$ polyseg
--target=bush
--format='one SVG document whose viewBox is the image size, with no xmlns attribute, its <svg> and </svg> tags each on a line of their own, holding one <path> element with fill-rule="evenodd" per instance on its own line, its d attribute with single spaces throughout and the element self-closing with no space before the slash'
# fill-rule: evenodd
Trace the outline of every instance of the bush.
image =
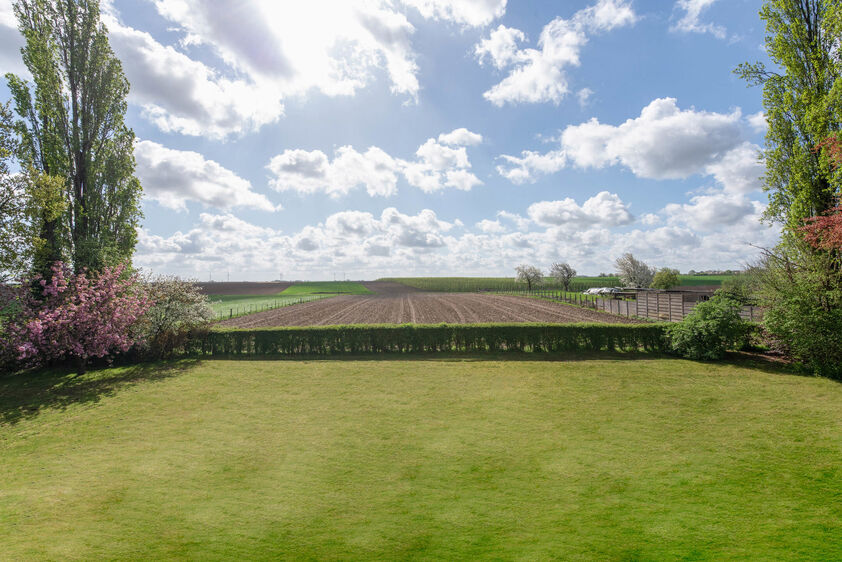
<svg viewBox="0 0 842 562">
<path fill-rule="evenodd" d="M 772 339 L 771 345 L 797 361 L 813 374 L 842 379 L 842 273 L 836 257 L 831 253 L 808 251 L 804 246 L 794 242 L 781 248 L 778 254 L 767 254 L 767 268 L 761 280 L 761 304 L 766 307 L 763 324 L 767 333 Z"/>
<path fill-rule="evenodd" d="M 146 289 L 152 305 L 143 317 L 140 326 L 142 338 L 141 351 L 143 355 L 157 359 L 170 356 L 186 344 L 189 334 L 208 327 L 214 318 L 214 313 L 208 302 L 207 296 L 202 293 L 194 283 L 182 280 L 173 276 L 158 276 L 146 278 Z"/>
<path fill-rule="evenodd" d="M 673 352 L 687 358 L 694 359 L 714 360 L 722 358 L 727 350 L 742 347 L 749 332 L 749 325 L 740 318 L 741 305 L 718 291 L 710 300 L 698 304 L 688 316 L 681 322 L 670 325 L 667 329 L 667 336 L 670 342 L 670 347 Z"/>
<path fill-rule="evenodd" d="M 74 274 L 66 264 L 57 261 L 52 267 L 52 279 L 48 282 L 37 277 L 17 287 L 17 312 L 8 322 L 3 340 L 8 353 L 22 366 L 40 366 L 54 361 L 75 360 L 79 373 L 83 373 L 90 358 L 103 357 L 116 352 L 126 352 L 137 342 L 136 323 L 149 307 L 148 299 L 141 289 L 137 276 L 124 276 L 125 266 L 107 267 L 97 274 L 90 276 L 85 272 Z M 40 286 L 41 297 L 37 299 L 30 288 Z"/>
<path fill-rule="evenodd" d="M 202 331 L 193 334 L 184 349 L 185 353 L 210 356 L 315 355 L 437 352 L 483 352 L 516 351 L 535 352 L 637 350 L 664 351 L 664 324 L 628 325 L 582 324 L 488 324 L 454 325 L 443 324 L 438 325 L 369 325 L 251 329 L 233 329 Z"/>
<path fill-rule="evenodd" d="M 662 289 L 666 290 L 681 284 L 678 270 L 665 267 L 657 271 L 654 276 L 653 280 L 651 284 L 651 288 Z"/>
</svg>

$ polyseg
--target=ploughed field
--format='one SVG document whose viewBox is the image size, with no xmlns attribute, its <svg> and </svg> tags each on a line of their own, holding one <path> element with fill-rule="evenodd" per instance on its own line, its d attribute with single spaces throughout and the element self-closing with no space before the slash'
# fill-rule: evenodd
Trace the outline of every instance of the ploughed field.
<svg viewBox="0 0 842 562">
<path fill-rule="evenodd" d="M 253 314 L 220 322 L 221 326 L 248 328 L 283 326 L 343 325 L 352 324 L 413 324 L 519 322 L 541 322 L 564 323 L 588 322 L 609 323 L 638 323 L 639 321 L 555 302 L 517 296 L 463 293 L 424 293 L 396 283 L 374 282 L 364 284 L 374 294 L 368 295 L 346 295 Z"/>
</svg>

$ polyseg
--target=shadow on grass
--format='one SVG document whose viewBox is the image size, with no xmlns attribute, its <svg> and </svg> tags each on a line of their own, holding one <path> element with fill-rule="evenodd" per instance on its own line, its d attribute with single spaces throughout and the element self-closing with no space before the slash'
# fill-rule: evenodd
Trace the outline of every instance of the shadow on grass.
<svg viewBox="0 0 842 562">
<path fill-rule="evenodd" d="M 628 352 L 610 351 L 588 352 L 535 352 L 504 351 L 500 352 L 452 352 L 364 354 L 356 355 L 349 354 L 321 355 L 218 356 L 207 360 L 258 361 L 305 361 L 369 361 L 373 362 L 396 361 L 474 362 L 495 361 L 520 362 L 581 362 L 598 360 L 609 361 L 639 361 L 662 360 L 690 361 L 670 354 L 651 352 Z M 761 354 L 735 352 L 728 353 L 724 359 L 718 361 L 691 361 L 699 365 L 728 365 L 747 370 L 755 370 L 767 373 L 814 377 L 799 370 L 792 365 Z"/>
<path fill-rule="evenodd" d="M 158 381 L 177 376 L 198 364 L 198 360 L 193 359 L 167 363 L 155 363 L 93 371 L 78 377 L 72 369 L 56 369 L 35 371 L 0 377 L 0 424 L 15 424 L 22 420 L 38 416 L 43 410 L 50 409 L 64 410 L 69 406 L 76 404 L 97 403 L 101 398 L 114 395 L 118 390 L 140 383 Z"/>
</svg>

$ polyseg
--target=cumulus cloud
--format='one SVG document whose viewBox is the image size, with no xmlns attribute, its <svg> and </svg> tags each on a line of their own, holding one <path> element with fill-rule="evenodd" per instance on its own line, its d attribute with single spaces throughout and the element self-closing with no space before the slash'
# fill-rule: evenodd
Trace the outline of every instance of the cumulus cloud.
<svg viewBox="0 0 842 562">
<path fill-rule="evenodd" d="M 348 1 L 344 0 L 316 0 L 305 2 L 198 0 L 152 0 L 155 7 L 179 38 L 166 44 L 144 31 L 124 24 L 116 7 L 105 2 L 103 19 L 109 29 L 111 42 L 133 86 L 130 100 L 143 108 L 143 115 L 165 132 L 222 138 L 250 133 L 283 117 L 286 99 L 303 97 L 315 92 L 330 96 L 352 96 L 385 74 L 392 93 L 416 101 L 420 87 L 412 40 L 415 28 L 407 18 L 407 13 L 416 13 L 424 18 L 454 22 L 464 26 L 483 26 L 505 13 L 506 0 L 404 0 L 400 4 L 389 0 Z M 16 54 L 0 62 L 8 70 L 19 70 L 20 60 L 16 55 L 21 39 L 6 1 L 0 4 L 0 44 L 7 46 L 0 52 Z"/>
<path fill-rule="evenodd" d="M 416 8 L 426 19 L 437 19 L 450 21 L 467 26 L 483 26 L 504 15 L 506 7 L 507 0 L 401 0 L 404 4 Z"/>
<path fill-rule="evenodd" d="M 4 75 L 9 72 L 15 73 L 24 78 L 29 78 L 29 73 L 22 61 L 20 54 L 20 50 L 24 44 L 24 40 L 17 28 L 17 21 L 13 11 L 11 2 L 5 1 L 0 1 L 0 75 Z"/>
<path fill-rule="evenodd" d="M 638 177 L 649 179 L 684 179 L 696 174 L 713 176 L 727 191 L 745 193 L 759 189 L 758 177 L 763 174 L 763 166 L 759 159 L 759 147 L 744 140 L 745 121 L 738 109 L 728 114 L 679 108 L 676 100 L 672 98 L 655 99 L 641 110 L 640 116 L 630 119 L 619 125 L 601 123 L 595 118 L 582 124 L 567 126 L 560 135 L 560 148 L 544 153 L 525 151 L 520 156 L 502 155 L 498 157 L 502 162 L 497 168 L 498 173 L 516 184 L 536 181 L 541 175 L 553 173 L 570 165 L 582 168 L 601 168 L 618 165 L 628 168 Z"/>
<path fill-rule="evenodd" d="M 320 150 L 309 151 L 298 149 L 288 149 L 271 160 L 267 167 L 272 174 L 270 185 L 278 191 L 293 191 L 305 194 L 323 192 L 335 197 L 345 195 L 358 186 L 364 186 L 370 196 L 390 196 L 396 194 L 398 174 L 402 174 L 409 184 L 427 192 L 433 192 L 449 187 L 462 190 L 469 190 L 483 183 L 470 170 L 471 166 L 465 145 L 475 144 L 481 141 L 481 135 L 462 128 L 439 136 L 439 141 L 431 137 L 417 149 L 415 161 L 408 161 L 394 158 L 379 148 L 371 147 L 364 153 L 360 153 L 350 146 L 343 146 L 336 151 L 332 161 Z"/>
<path fill-rule="evenodd" d="M 725 193 L 694 196 L 688 204 L 670 204 L 665 207 L 664 212 L 671 224 L 682 224 L 694 229 L 706 231 L 719 229 L 724 226 L 731 226 L 739 223 L 760 224 L 760 217 L 763 211 L 764 207 L 761 203 L 747 199 L 744 195 L 737 195 Z"/>
<path fill-rule="evenodd" d="M 677 0 L 674 9 L 678 11 L 682 12 L 682 16 L 670 29 L 675 32 L 709 33 L 720 39 L 724 39 L 728 36 L 724 27 L 710 23 L 703 23 L 700 21 L 702 12 L 714 4 L 718 0 Z"/>
<path fill-rule="evenodd" d="M 371 147 L 364 153 L 357 152 L 352 146 L 342 146 L 336 152 L 332 161 L 320 150 L 309 151 L 298 149 L 287 150 L 271 159 L 267 167 L 273 175 L 269 185 L 278 191 L 295 191 L 301 193 L 325 192 L 334 198 L 344 195 L 357 186 L 364 186 L 370 196 L 390 196 L 396 193 L 397 177 L 399 162 L 377 147 Z"/>
<path fill-rule="evenodd" d="M 761 179 L 765 172 L 765 166 L 761 157 L 761 147 L 752 143 L 745 142 L 726 153 L 718 160 L 708 165 L 705 171 L 716 179 L 722 186 L 726 192 L 735 193 L 748 193 L 759 190 L 762 186 Z"/>
<path fill-rule="evenodd" d="M 740 110 L 727 114 L 679 109 L 675 98 L 655 99 L 642 110 L 640 116 L 617 126 L 605 125 L 594 119 L 581 125 L 567 127 L 562 135 L 562 146 L 568 158 L 579 167 L 601 167 L 611 164 L 623 164 L 640 177 L 654 179 L 670 179 L 683 178 L 698 172 L 738 145 L 742 139 Z"/>
<path fill-rule="evenodd" d="M 768 247 L 774 244 L 779 233 L 756 220 L 763 206 L 742 196 L 723 193 L 693 198 L 688 203 L 669 206 L 654 218 L 646 216 L 641 228 L 626 231 L 632 219 L 627 205 L 615 195 L 603 191 L 578 206 L 573 200 L 534 203 L 528 210 L 532 220 L 510 212 L 499 212 L 495 218 L 481 219 L 471 230 L 459 230 L 459 220 L 443 221 L 431 209 L 408 215 L 390 207 L 378 214 L 350 210 L 330 215 L 321 223 L 305 226 L 291 233 L 250 224 L 229 214 L 202 214 L 192 229 L 162 237 L 141 229 L 136 261 L 140 266 L 188 275 L 231 267 L 248 278 L 276 278 L 281 270 L 289 278 L 328 278 L 340 268 L 353 278 L 374 278 L 393 275 L 436 275 L 444 271 L 467 275 L 490 275 L 511 274 L 512 265 L 526 261 L 546 267 L 562 258 L 582 272 L 611 271 L 614 259 L 628 250 L 653 265 L 699 269 L 741 266 L 753 256 L 749 242 Z"/>
<path fill-rule="evenodd" d="M 484 219 L 476 223 L 476 227 L 479 231 L 487 233 L 501 233 L 507 230 L 505 226 L 498 220 Z"/>
<path fill-rule="evenodd" d="M 345 211 L 331 215 L 322 223 L 306 226 L 294 233 L 284 235 L 280 230 L 256 226 L 229 214 L 218 215 L 202 213 L 192 229 L 165 237 L 140 229 L 136 263 L 143 267 L 185 274 L 224 266 L 244 272 L 265 272 L 275 278 L 278 271 L 300 271 L 304 268 L 357 266 L 384 258 L 406 264 L 446 247 L 450 240 L 448 233 L 456 224 L 440 220 L 433 211 L 426 209 L 415 215 L 405 214 L 394 208 L 387 208 L 378 217 L 368 212 Z"/>
<path fill-rule="evenodd" d="M 186 210 L 186 202 L 197 202 L 203 205 L 220 209 L 243 207 L 271 211 L 277 209 L 264 195 L 254 192 L 250 183 L 214 161 L 205 159 L 202 155 L 196 152 L 170 149 L 154 142 L 145 140 L 136 143 L 134 152 L 137 164 L 136 173 L 142 185 L 146 196 L 171 209 Z"/>
<path fill-rule="evenodd" d="M 587 200 L 580 206 L 571 198 L 566 198 L 562 200 L 537 202 L 528 207 L 528 216 L 537 224 L 545 226 L 568 226 L 574 228 L 580 228 L 592 225 L 619 226 L 630 224 L 634 219 L 628 209 L 628 205 L 623 202 L 617 194 L 603 191 Z"/>
<path fill-rule="evenodd" d="M 529 103 L 548 102 L 559 103 L 569 91 L 567 68 L 580 65 L 580 52 L 593 34 L 633 24 L 637 18 L 628 0 L 599 0 L 596 4 L 577 12 L 569 19 L 557 17 L 544 27 L 538 39 L 537 48 L 520 48 L 518 44 L 526 40 L 525 34 L 519 30 L 501 25 L 475 46 L 475 53 L 481 64 L 488 59 L 496 69 L 510 68 L 508 76 L 483 94 L 486 99 L 495 105 L 501 106 L 507 103 Z"/>
<path fill-rule="evenodd" d="M 458 128 L 448 133 L 443 133 L 438 136 L 438 141 L 443 144 L 459 146 L 470 146 L 480 144 L 482 141 L 482 137 L 480 134 L 472 132 L 465 128 Z"/>
<path fill-rule="evenodd" d="M 497 173 L 516 184 L 521 184 L 536 181 L 540 176 L 554 173 L 565 167 L 567 159 L 563 150 L 557 150 L 542 154 L 532 151 L 523 151 L 520 157 L 505 155 L 498 157 L 505 162 L 496 167 Z"/>
</svg>

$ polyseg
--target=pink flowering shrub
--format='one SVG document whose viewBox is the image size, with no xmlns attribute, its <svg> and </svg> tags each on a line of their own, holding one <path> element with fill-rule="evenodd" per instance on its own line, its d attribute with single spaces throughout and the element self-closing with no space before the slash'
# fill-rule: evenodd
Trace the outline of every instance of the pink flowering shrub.
<svg viewBox="0 0 842 562">
<path fill-rule="evenodd" d="M 12 354 L 21 365 L 35 366 L 63 360 L 75 360 L 81 374 L 89 359 L 95 357 L 103 357 L 115 352 L 128 351 L 137 341 L 136 323 L 145 313 L 151 304 L 136 275 L 124 276 L 125 265 L 107 268 L 91 277 L 85 273 L 74 274 L 66 264 L 58 262 L 52 266 L 53 275 L 50 281 L 35 278 L 34 283 L 41 285 L 42 298 L 36 298 L 28 288 L 33 287 L 33 281 L 22 284 L 19 295 L 19 310 L 6 326 L 4 337 Z"/>
</svg>

